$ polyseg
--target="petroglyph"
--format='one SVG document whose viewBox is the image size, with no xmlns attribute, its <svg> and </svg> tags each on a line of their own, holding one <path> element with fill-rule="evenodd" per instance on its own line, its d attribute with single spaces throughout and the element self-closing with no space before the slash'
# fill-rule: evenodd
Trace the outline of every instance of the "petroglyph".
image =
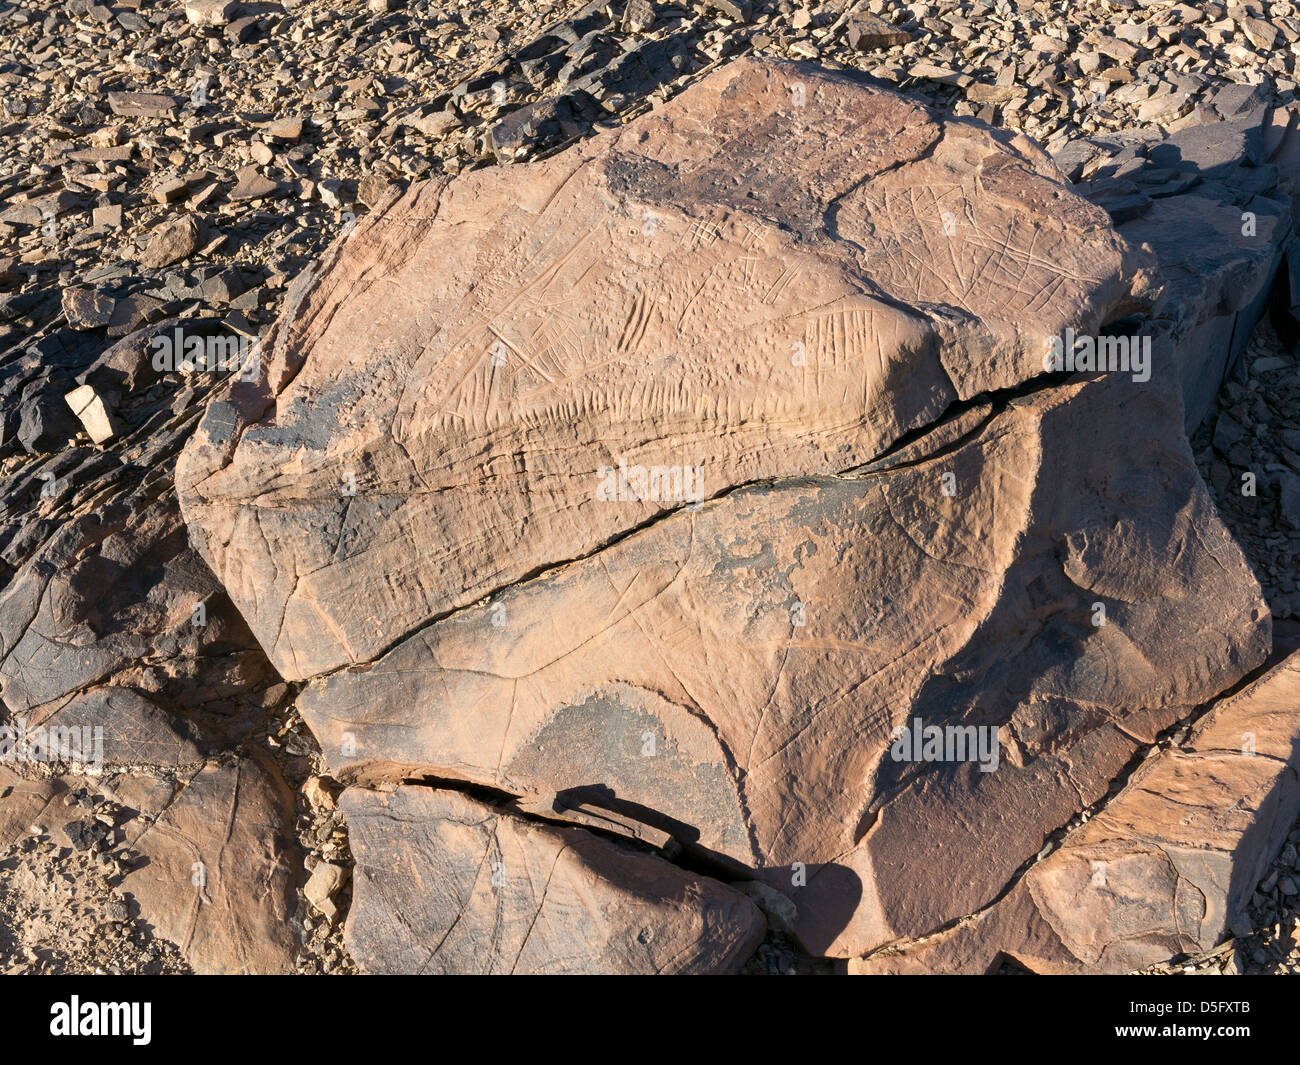
<svg viewBox="0 0 1300 1065">
<path fill-rule="evenodd" d="M 869 461 L 903 434 L 929 423 L 953 401 L 1041 375 L 1043 342 L 1067 323 L 1099 323 L 1132 307 L 1141 255 L 1115 238 L 1102 212 L 1070 197 L 1052 166 L 1034 150 L 999 143 L 982 130 L 933 118 L 910 102 L 828 72 L 797 72 L 816 107 L 790 114 L 792 67 L 741 60 L 684 93 L 663 110 L 544 162 L 473 173 L 431 191 L 417 187 L 360 222 L 348 255 L 304 293 L 295 326 L 268 339 L 262 384 L 247 390 L 241 431 L 201 431 L 180 465 L 183 505 L 210 558 L 283 675 L 299 679 L 369 660 L 405 633 L 560 560 L 590 553 L 670 509 L 651 499 L 596 506 L 601 468 L 690 466 L 711 494 L 761 479 L 834 473 Z M 964 231 L 999 234 L 1028 294 L 1052 289 L 1050 310 L 1029 321 L 1000 292 L 917 280 L 916 250 L 901 248 L 920 223 L 894 209 L 902 171 L 952 169 L 973 156 L 983 161 L 983 191 L 962 186 Z M 375 238 L 405 214 L 426 214 L 437 203 L 424 232 L 393 246 Z M 1030 230 L 1053 234 L 1053 259 L 1015 245 Z M 342 499 L 338 482 L 342 471 L 357 470 L 362 491 Z M 336 528 L 345 520 L 350 536 L 302 535 L 302 527 Z M 319 398 L 346 381 L 347 396 L 325 408 Z M 411 572 L 399 595 L 380 573 Z M 354 279 L 380 275 L 384 286 L 357 286 Z M 700 137 L 683 140 L 680 130 L 693 122 Z"/>
</svg>

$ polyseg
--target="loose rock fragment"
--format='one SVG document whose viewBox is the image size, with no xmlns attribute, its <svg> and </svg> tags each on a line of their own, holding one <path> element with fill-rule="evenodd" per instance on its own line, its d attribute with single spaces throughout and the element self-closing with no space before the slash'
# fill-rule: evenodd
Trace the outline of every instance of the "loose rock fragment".
<svg viewBox="0 0 1300 1065">
<path fill-rule="evenodd" d="M 867 51 L 893 47 L 907 43 L 911 38 L 909 33 L 877 17 L 862 12 L 851 17 L 847 26 L 847 35 L 851 47 L 863 51 Z"/>
<path fill-rule="evenodd" d="M 237 175 L 237 183 L 229 193 L 229 198 L 233 201 L 241 201 L 268 198 L 279 194 L 282 190 L 279 183 L 264 176 L 257 167 L 251 165 L 240 170 Z"/>
<path fill-rule="evenodd" d="M 110 108 L 114 114 L 125 116 L 162 117 L 170 116 L 180 104 L 178 99 L 169 95 L 132 92 L 109 92 L 107 99 Z"/>
<path fill-rule="evenodd" d="M 186 0 L 184 5 L 186 18 L 190 23 L 198 26 L 223 25 L 231 19 L 238 7 L 236 0 Z"/>
<path fill-rule="evenodd" d="M 638 33 L 647 32 L 655 23 L 655 9 L 651 0 L 629 0 L 624 10 L 622 25 L 625 32 Z"/>
<path fill-rule="evenodd" d="M 183 216 L 165 223 L 155 230 L 141 255 L 141 264 L 148 268 L 159 269 L 188 258 L 197 250 L 200 242 L 200 229 L 198 224 L 191 216 Z"/>
<path fill-rule="evenodd" d="M 303 889 L 304 896 L 313 907 L 324 915 L 331 925 L 336 922 L 340 914 L 340 910 L 335 900 L 335 896 L 346 883 L 348 872 L 346 868 L 327 862 L 321 862 L 314 868 Z"/>
<path fill-rule="evenodd" d="M 66 395 L 68 404 L 79 419 L 93 442 L 100 445 L 113 437 L 115 433 L 112 417 L 102 398 L 91 385 L 82 385 Z"/>
<path fill-rule="evenodd" d="M 113 298 L 92 289 L 78 288 L 71 288 L 64 291 L 62 302 L 63 310 L 71 327 L 75 329 L 92 329 L 106 326 L 111 321 L 116 302 Z"/>
</svg>

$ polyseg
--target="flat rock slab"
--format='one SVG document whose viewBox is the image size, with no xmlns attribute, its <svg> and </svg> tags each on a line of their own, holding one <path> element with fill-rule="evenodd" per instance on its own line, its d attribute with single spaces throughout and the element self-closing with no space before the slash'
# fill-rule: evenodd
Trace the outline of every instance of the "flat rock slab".
<svg viewBox="0 0 1300 1065">
<path fill-rule="evenodd" d="M 204 755 L 195 733 L 186 721 L 172 717 L 152 699 L 129 687 L 102 685 L 49 705 L 22 720 L 24 728 L 34 736 L 41 736 L 36 730 L 41 729 L 52 738 L 48 744 L 66 743 L 77 755 L 69 761 L 97 770 L 123 768 L 175 768 L 198 765 Z"/>
<path fill-rule="evenodd" d="M 1293 654 L 1240 691 L 1216 703 L 1196 724 L 1188 740 L 1142 763 L 1121 793 L 1026 874 L 1006 898 L 961 927 L 918 946 L 905 945 L 850 963 L 851 972 L 985 972 L 1006 957 L 1038 972 L 1127 972 L 1180 955 L 1212 949 L 1245 914 L 1253 891 L 1289 833 L 1300 798 L 1300 654 Z"/>
<path fill-rule="evenodd" d="M 268 755 L 252 750 L 237 761 L 209 763 L 175 776 L 120 775 L 101 786 L 110 797 L 140 813 L 126 839 L 129 847 L 144 857 L 124 878 L 121 885 L 159 934 L 177 945 L 196 972 L 207 974 L 269 974 L 293 972 L 297 941 L 291 925 L 302 873 L 292 834 L 295 797 Z"/>
<path fill-rule="evenodd" d="M 580 828 L 563 828 L 514 817 L 460 793 L 406 786 L 387 792 L 350 788 L 340 798 L 356 863 L 353 901 L 345 930 L 349 952 L 363 970 L 371 973 L 690 974 L 735 972 L 760 943 L 766 925 L 758 909 L 744 894 L 719 882 L 687 872 L 654 855 L 630 850 Z"/>
<path fill-rule="evenodd" d="M 31 826 L 40 825 L 54 802 L 68 792 L 65 784 L 54 778 L 27 779 L 7 765 L 0 765 L 0 851 L 5 850 L 28 833 Z"/>
<path fill-rule="evenodd" d="M 130 92 L 109 92 L 107 98 L 109 108 L 114 114 L 124 116 L 155 117 L 166 117 L 174 113 L 180 102 L 177 98 L 168 95 Z"/>
<path fill-rule="evenodd" d="M 177 470 L 182 504 L 198 544 L 283 676 L 298 680 L 371 659 L 415 628 L 550 565 L 589 553 L 670 508 L 685 494 L 706 498 L 763 478 L 838 472 L 870 460 L 905 432 L 930 424 L 952 401 L 1019 384 L 1044 372 L 1044 346 L 1068 325 L 1084 333 L 1141 305 L 1147 259 L 1115 236 L 1103 211 L 1069 194 L 1054 164 L 1026 139 L 1008 139 L 977 123 L 942 120 L 897 95 L 809 66 L 739 59 L 648 116 L 548 160 L 419 185 L 369 216 L 315 273 L 301 278 L 266 348 L 265 374 L 212 406 Z M 605 471 L 624 467 L 686 471 L 670 486 L 649 483 L 629 505 L 609 506 L 597 499 Z"/>
</svg>

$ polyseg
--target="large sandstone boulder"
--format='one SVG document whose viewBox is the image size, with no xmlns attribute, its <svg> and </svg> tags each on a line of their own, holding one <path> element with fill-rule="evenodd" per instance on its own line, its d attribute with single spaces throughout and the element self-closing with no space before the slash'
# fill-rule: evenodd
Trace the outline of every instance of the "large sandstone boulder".
<svg viewBox="0 0 1300 1065">
<path fill-rule="evenodd" d="M 525 797 L 561 795 L 685 849 L 691 867 L 756 881 L 808 952 L 854 958 L 912 942 L 996 905 L 1053 835 L 1101 801 L 1160 735 L 1265 662 L 1271 623 L 1252 574 L 1212 507 L 1183 436 L 1182 362 L 1165 352 L 1150 373 L 1042 377 L 1053 337 L 1090 334 L 1145 309 L 1154 292 L 1149 256 L 1122 239 L 1032 145 L 929 113 L 851 78 L 803 66 L 743 60 L 722 69 L 652 115 L 543 162 L 470 174 L 389 200 L 297 288 L 269 343 L 261 380 L 237 383 L 211 408 L 177 468 L 182 507 L 195 542 L 281 673 L 306 683 L 298 701 L 334 775 L 345 782 L 361 873 L 348 938 L 364 966 L 387 971 L 466 966 L 509 972 L 537 900 L 532 887 L 565 833 L 589 848 L 600 829 L 543 827 L 517 814 L 448 812 L 467 797 L 406 787 L 382 799 L 370 787 L 428 777 Z M 500 832 L 540 839 L 501 937 L 478 867 Z M 642 955 L 600 954 L 591 907 L 573 917 L 571 957 L 547 938 L 537 946 L 536 969 L 660 968 Z M 637 896 L 635 919 L 676 940 L 685 928 L 650 895 Z M 625 881 L 602 871 L 592 897 L 622 899 Z M 443 951 L 439 937 L 464 921 L 464 943 Z"/>
<path fill-rule="evenodd" d="M 1041 376 L 1046 345 L 1068 326 L 1087 333 L 1137 307 L 1144 258 L 1113 234 L 1103 211 L 1069 194 L 1054 164 L 1027 140 L 999 137 L 981 125 L 940 119 L 895 95 L 813 67 L 742 60 L 700 83 L 658 113 L 546 161 L 417 186 L 377 211 L 311 275 L 302 278 L 266 348 L 265 374 L 212 406 L 178 466 L 182 505 L 199 546 L 283 676 L 298 680 L 372 659 L 410 631 L 548 566 L 592 552 L 672 507 L 672 498 L 707 498 L 759 479 L 840 472 L 870 460 L 905 433 L 931 423 L 949 404 Z M 680 471 L 620 493 L 644 496 L 612 506 L 596 498 L 607 469 Z"/>
<path fill-rule="evenodd" d="M 1079 807 L 1098 800 L 1141 745 L 1262 661 L 1270 646 L 1267 613 L 1247 566 L 1216 516 L 1181 435 L 1178 400 L 1111 378 L 1040 392 L 999 413 L 986 410 L 955 440 L 943 429 L 897 458 L 851 474 L 751 487 L 663 519 L 595 555 L 496 594 L 492 602 L 428 626 L 364 669 L 312 681 L 299 702 L 336 775 L 363 773 L 388 764 L 416 766 L 519 793 L 568 790 L 599 782 L 621 802 L 656 811 L 664 828 L 714 859 L 730 859 L 793 895 L 805 945 L 816 953 L 857 954 L 903 935 L 918 935 L 984 905 Z M 927 726 L 999 727 L 1000 765 L 986 773 L 973 763 L 921 765 L 892 759 L 893 731 L 919 719 Z M 1122 423 L 1128 447 L 1116 450 L 1108 436 Z M 808 869 L 806 887 L 790 871 L 796 862 Z"/>
</svg>

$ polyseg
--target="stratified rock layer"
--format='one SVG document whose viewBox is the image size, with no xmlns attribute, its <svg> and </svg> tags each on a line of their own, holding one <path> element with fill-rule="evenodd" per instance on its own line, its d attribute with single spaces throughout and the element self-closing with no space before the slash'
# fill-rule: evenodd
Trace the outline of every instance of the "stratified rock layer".
<svg viewBox="0 0 1300 1065">
<path fill-rule="evenodd" d="M 213 574 L 190 545 L 172 484 L 171 465 L 198 414 L 182 406 L 178 416 L 161 415 L 117 453 L 70 450 L 45 468 L 12 475 L 0 512 L 0 560 L 6 568 L 0 591 L 0 848 L 38 827 L 60 840 L 84 813 L 62 800 L 79 791 L 89 804 L 107 798 L 120 812 L 111 827 L 93 821 L 102 840 L 61 839 L 79 849 L 101 842 L 105 869 L 122 871 L 117 886 L 134 915 L 175 945 L 196 972 L 289 973 L 299 943 L 291 925 L 302 861 L 291 833 L 294 797 L 274 763 L 244 743 L 264 720 L 275 673 Z M 96 382 L 130 386 L 129 370 L 147 350 L 147 331 L 124 338 L 99 364 L 119 373 Z"/>
</svg>

